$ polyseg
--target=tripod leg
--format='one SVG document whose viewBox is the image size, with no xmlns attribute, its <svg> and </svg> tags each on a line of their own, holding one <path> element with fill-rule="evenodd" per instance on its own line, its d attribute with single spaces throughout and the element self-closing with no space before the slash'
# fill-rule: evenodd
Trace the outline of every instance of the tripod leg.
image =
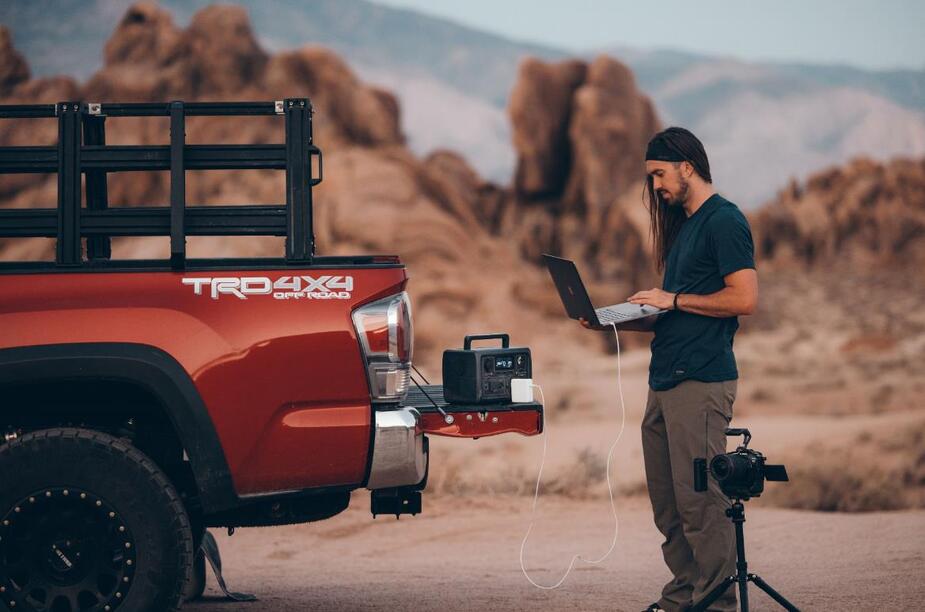
<svg viewBox="0 0 925 612">
<path fill-rule="evenodd" d="M 739 604 L 741 612 L 748 612 L 749 608 L 748 599 L 747 583 L 747 579 L 743 580 L 738 580 L 739 592 Z"/>
<path fill-rule="evenodd" d="M 743 526 L 744 520 L 744 507 L 740 501 L 737 501 L 731 509 L 731 517 L 735 526 L 736 540 L 736 566 L 737 572 L 735 577 L 738 583 L 739 591 L 739 604 L 741 612 L 748 612 L 749 608 L 748 601 L 747 584 L 748 578 L 744 542 L 744 531 Z"/>
<path fill-rule="evenodd" d="M 754 574 L 749 574 L 748 579 L 754 583 L 782 606 L 790 612 L 801 612 L 793 605 L 761 578 Z"/>
<path fill-rule="evenodd" d="M 714 588 L 698 602 L 687 609 L 687 612 L 702 612 L 706 611 L 708 607 L 726 591 L 732 584 L 736 582 L 736 576 L 729 576 Z"/>
</svg>

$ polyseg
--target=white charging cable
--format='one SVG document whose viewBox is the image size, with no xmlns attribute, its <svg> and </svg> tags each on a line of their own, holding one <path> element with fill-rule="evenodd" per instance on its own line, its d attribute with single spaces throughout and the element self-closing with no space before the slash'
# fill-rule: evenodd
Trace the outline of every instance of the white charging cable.
<svg viewBox="0 0 925 612">
<path fill-rule="evenodd" d="M 617 376 L 621 410 L 621 424 L 619 432 L 609 449 L 606 468 L 606 475 L 611 508 L 614 520 L 614 530 L 612 542 L 607 552 L 597 559 L 586 559 L 579 554 L 573 555 L 566 571 L 559 581 L 551 585 L 543 585 L 536 582 L 530 577 L 525 567 L 524 558 L 525 547 L 535 524 L 535 517 L 541 480 L 547 453 L 548 429 L 548 421 L 544 424 L 542 456 L 536 485 L 529 526 L 520 546 L 520 566 L 525 577 L 534 587 L 545 590 L 555 589 L 562 585 L 578 561 L 590 564 L 600 564 L 615 550 L 619 533 L 619 522 L 614 501 L 613 489 L 611 481 L 611 470 L 614 451 L 624 432 L 626 416 L 625 404 L 622 386 L 622 375 L 620 357 L 620 344 L 615 322 L 611 323 L 616 338 L 618 371 Z M 530 385 L 537 388 L 540 394 L 541 401 L 545 407 L 545 401 L 541 387 L 535 384 Z"/>
</svg>

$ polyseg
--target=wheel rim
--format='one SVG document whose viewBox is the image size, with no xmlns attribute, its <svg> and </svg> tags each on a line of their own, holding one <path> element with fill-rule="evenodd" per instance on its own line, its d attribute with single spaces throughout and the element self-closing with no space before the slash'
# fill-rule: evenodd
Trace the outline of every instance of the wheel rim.
<svg viewBox="0 0 925 612">
<path fill-rule="evenodd" d="M 36 612 L 82 612 L 115 610 L 125 599 L 135 573 L 135 542 L 130 531 L 114 508 L 101 498 L 77 487 L 43 489 L 24 498 L 7 511 L 0 521 L 0 600 L 12 609 Z"/>
</svg>

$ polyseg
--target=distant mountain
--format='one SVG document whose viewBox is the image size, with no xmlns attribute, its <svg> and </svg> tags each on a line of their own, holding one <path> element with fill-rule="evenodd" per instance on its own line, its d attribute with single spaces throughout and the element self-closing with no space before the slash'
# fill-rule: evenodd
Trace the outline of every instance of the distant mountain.
<svg viewBox="0 0 925 612">
<path fill-rule="evenodd" d="M 717 185 L 750 208 L 770 198 L 788 177 L 803 179 L 818 170 L 864 156 L 882 159 L 906 155 L 919 156 L 925 154 L 925 71 L 870 71 L 840 66 L 747 63 L 736 60 L 669 51 L 644 52 L 620 47 L 606 51 L 631 66 L 643 90 L 653 96 L 664 122 L 690 127 L 705 143 Z"/>
<path fill-rule="evenodd" d="M 618 46 L 601 49 L 600 52 L 612 55 L 627 63 L 637 74 L 640 86 L 651 91 L 659 90 L 670 81 L 677 79 L 699 66 L 718 64 L 730 66 L 754 67 L 757 71 L 753 75 L 762 75 L 769 80 L 763 88 L 769 92 L 775 91 L 775 86 L 787 84 L 786 92 L 797 90 L 808 90 L 821 87 L 849 87 L 863 89 L 882 96 L 901 106 L 914 110 L 925 111 L 925 70 L 868 70 L 845 65 L 824 65 L 793 63 L 774 63 L 742 62 L 730 57 L 720 57 L 673 50 L 642 50 Z M 777 81 L 770 80 L 770 75 L 776 77 Z"/>
<path fill-rule="evenodd" d="M 702 137 L 710 154 L 717 185 L 726 195 L 750 208 L 768 199 L 791 177 L 804 178 L 813 172 L 863 154 L 877 159 L 925 155 L 925 71 L 873 71 L 844 66 L 752 63 L 675 51 L 642 51 L 617 47 L 603 51 L 625 61 L 633 70 L 640 87 L 652 97 L 663 123 L 686 125 Z M 520 43 L 434 17 L 357 0 L 243 0 L 262 44 L 272 51 L 313 43 L 329 46 L 345 58 L 364 79 L 394 91 L 401 101 L 403 126 L 412 150 L 422 155 L 436 148 L 458 149 L 483 176 L 507 184 L 512 178 L 514 162 L 506 105 L 519 62 L 528 55 L 555 62 L 570 55 L 552 47 Z M 36 74 L 67 73 L 84 79 L 101 66 L 102 44 L 130 3 L 124 0 L 34 0 L 0 4 L 0 22 L 11 27 L 15 42 Z M 206 0 L 163 0 L 181 24 L 196 10 L 210 3 Z"/>
</svg>

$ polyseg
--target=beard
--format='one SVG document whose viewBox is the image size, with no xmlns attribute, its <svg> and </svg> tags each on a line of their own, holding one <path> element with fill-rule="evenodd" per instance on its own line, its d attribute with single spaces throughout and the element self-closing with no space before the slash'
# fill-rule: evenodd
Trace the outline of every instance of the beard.
<svg viewBox="0 0 925 612">
<path fill-rule="evenodd" d="M 679 178 L 679 188 L 676 194 L 666 197 L 659 193 L 658 195 L 661 202 L 670 207 L 682 207 L 687 202 L 690 189 L 689 181 L 683 178 Z"/>
</svg>

